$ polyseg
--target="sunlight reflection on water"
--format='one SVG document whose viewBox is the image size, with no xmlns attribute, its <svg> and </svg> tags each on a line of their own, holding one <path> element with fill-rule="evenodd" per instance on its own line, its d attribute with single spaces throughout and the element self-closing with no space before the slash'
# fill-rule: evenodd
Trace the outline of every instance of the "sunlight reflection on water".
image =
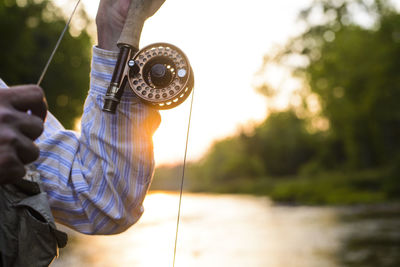
<svg viewBox="0 0 400 267">
<path fill-rule="evenodd" d="M 239 267 L 279 267 L 294 266 L 298 267 L 327 266 L 340 266 L 336 259 L 342 240 L 353 228 L 338 223 L 338 209 L 326 207 L 294 207 L 274 206 L 266 197 L 260 197 L 237 195 L 184 194 L 176 260 L 176 267 L 220 266 Z M 85 236 L 69 232 L 70 240 L 68 248 L 61 250 L 61 257 L 51 266 L 130 266 L 149 267 L 172 266 L 178 199 L 178 194 L 158 193 L 150 193 L 144 202 L 145 213 L 139 222 L 126 232 L 115 236 Z"/>
</svg>

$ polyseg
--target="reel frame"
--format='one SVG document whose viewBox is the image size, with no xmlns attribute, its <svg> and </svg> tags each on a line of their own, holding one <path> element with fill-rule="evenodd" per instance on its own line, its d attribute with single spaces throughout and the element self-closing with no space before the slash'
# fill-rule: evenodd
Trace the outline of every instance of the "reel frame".
<svg viewBox="0 0 400 267">
<path fill-rule="evenodd" d="M 130 88 L 142 102 L 158 110 L 166 110 L 171 109 L 179 105 L 185 101 L 192 91 L 194 86 L 194 74 L 187 56 L 177 47 L 171 44 L 161 42 L 148 45 L 139 51 L 135 50 L 128 46 L 121 46 L 118 60 L 114 72 L 112 80 L 106 94 L 103 111 L 114 113 L 122 97 L 124 88 L 128 82 Z M 160 83 L 154 75 L 153 67 L 156 66 L 163 71 Z"/>
</svg>

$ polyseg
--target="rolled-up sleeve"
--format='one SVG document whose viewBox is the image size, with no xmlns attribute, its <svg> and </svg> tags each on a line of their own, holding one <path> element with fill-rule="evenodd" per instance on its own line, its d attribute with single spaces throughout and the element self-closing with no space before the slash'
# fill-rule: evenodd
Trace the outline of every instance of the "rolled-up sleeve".
<svg viewBox="0 0 400 267">
<path fill-rule="evenodd" d="M 154 163 L 152 137 L 160 122 L 160 116 L 157 111 L 141 103 L 130 89 L 126 89 L 116 114 L 107 113 L 102 111 L 104 96 L 110 81 L 117 57 L 117 53 L 107 51 L 94 47 L 93 52 L 90 89 L 84 107 L 80 133 L 64 129 L 60 123 L 51 114 L 47 116 L 44 133 L 36 142 L 40 149 L 40 157 L 35 164 L 48 195 L 51 208 L 56 221 L 83 233 L 90 234 L 112 234 L 122 232 L 137 221 L 143 212 L 142 203 L 150 185 L 154 170 Z"/>
</svg>

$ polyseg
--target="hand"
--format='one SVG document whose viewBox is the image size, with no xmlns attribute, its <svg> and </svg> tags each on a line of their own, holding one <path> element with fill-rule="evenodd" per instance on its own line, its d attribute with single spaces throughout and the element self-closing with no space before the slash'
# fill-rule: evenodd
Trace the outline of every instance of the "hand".
<svg viewBox="0 0 400 267">
<path fill-rule="evenodd" d="M 96 18 L 97 29 L 98 33 L 98 47 L 103 49 L 110 50 L 118 51 L 117 42 L 119 38 L 125 22 L 128 12 L 131 0 L 101 0 L 99 6 Z"/>
<path fill-rule="evenodd" d="M 40 136 L 43 130 L 43 122 L 47 112 L 47 108 L 42 89 L 36 85 L 15 86 L 10 89 L 0 90 L 0 184 L 9 183 L 16 179 L 22 178 L 25 174 L 25 170 L 24 165 L 35 161 L 39 155 L 39 150 L 33 141 Z M 30 109 L 30 114 L 26 113 Z"/>
<path fill-rule="evenodd" d="M 97 29 L 98 33 L 98 47 L 104 49 L 118 51 L 117 43 L 125 23 L 131 3 L 134 8 L 138 9 L 143 17 L 141 20 L 145 20 L 153 15 L 161 6 L 166 0 L 101 0 L 96 18 Z M 137 26 L 142 27 L 142 24 Z"/>
</svg>

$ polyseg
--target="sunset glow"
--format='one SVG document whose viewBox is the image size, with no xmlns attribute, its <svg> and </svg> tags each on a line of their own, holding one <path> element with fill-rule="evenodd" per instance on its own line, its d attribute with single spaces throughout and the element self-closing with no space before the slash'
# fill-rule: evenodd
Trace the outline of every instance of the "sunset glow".
<svg viewBox="0 0 400 267">
<path fill-rule="evenodd" d="M 167 0 L 155 16 L 147 21 L 143 30 L 141 41 L 141 47 L 156 42 L 168 42 L 176 45 L 184 51 L 190 60 L 195 76 L 195 92 L 192 123 L 188 152 L 188 160 L 194 160 L 200 158 L 215 141 L 224 137 L 235 134 L 239 128 L 262 121 L 267 113 L 267 104 L 264 98 L 256 93 L 253 85 L 256 72 L 260 69 L 264 55 L 268 53 L 274 47 L 284 44 L 287 39 L 300 31 L 302 26 L 295 22 L 300 8 L 307 6 L 310 0 L 261 1 L 256 0 L 246 1 L 214 1 L 210 0 L 200 1 Z M 183 159 L 190 101 L 186 101 L 183 105 L 168 111 L 161 111 L 162 117 L 162 124 L 154 136 L 156 164 L 179 162 Z M 91 17 L 95 16 L 99 1 L 84 0 L 83 5 Z M 282 107 L 288 103 L 289 99 L 280 99 Z M 58 0 L 59 4 L 64 5 L 66 1 Z"/>
</svg>

